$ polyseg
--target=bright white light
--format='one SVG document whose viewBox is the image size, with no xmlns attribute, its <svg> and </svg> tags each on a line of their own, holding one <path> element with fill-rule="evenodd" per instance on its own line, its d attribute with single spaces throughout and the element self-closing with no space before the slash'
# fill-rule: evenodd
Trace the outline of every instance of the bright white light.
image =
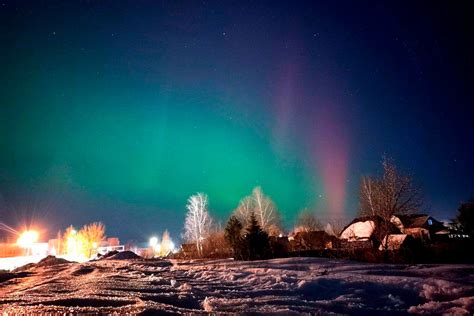
<svg viewBox="0 0 474 316">
<path fill-rule="evenodd" d="M 156 237 L 151 237 L 149 241 L 149 245 L 154 248 L 158 243 L 158 238 Z"/>
<path fill-rule="evenodd" d="M 31 252 L 30 254 L 34 256 L 46 256 L 48 252 L 48 243 L 34 243 L 31 247 Z"/>
<path fill-rule="evenodd" d="M 19 246 L 22 248 L 31 248 L 38 240 L 39 236 L 38 232 L 34 231 L 25 231 L 25 232 L 21 234 L 17 241 L 18 246 Z"/>
</svg>

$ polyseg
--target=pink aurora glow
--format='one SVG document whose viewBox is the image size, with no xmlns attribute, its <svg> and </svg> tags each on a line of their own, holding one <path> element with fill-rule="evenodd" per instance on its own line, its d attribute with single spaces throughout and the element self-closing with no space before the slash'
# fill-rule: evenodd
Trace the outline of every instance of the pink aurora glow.
<svg viewBox="0 0 474 316">
<path fill-rule="evenodd" d="M 344 218 L 344 214 L 346 195 L 346 190 L 348 167 L 348 143 L 343 126 L 336 113 L 334 108 L 327 107 L 321 110 L 315 121 L 313 126 L 308 134 L 311 138 L 308 140 L 312 142 L 312 153 L 317 167 L 317 171 L 322 177 L 323 185 L 325 193 L 324 196 L 326 210 L 324 215 L 329 218 L 339 219 Z"/>
</svg>

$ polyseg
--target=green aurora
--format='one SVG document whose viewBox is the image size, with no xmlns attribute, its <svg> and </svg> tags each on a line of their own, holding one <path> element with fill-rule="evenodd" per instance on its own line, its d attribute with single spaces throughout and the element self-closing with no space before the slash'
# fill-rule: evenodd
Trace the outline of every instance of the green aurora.
<svg viewBox="0 0 474 316">
<path fill-rule="evenodd" d="M 251 112 L 254 117 L 250 125 L 238 104 L 223 101 L 219 98 L 199 92 L 191 93 L 176 92 L 152 93 L 141 91 L 135 95 L 103 92 L 92 95 L 82 95 L 71 98 L 63 96 L 35 101 L 38 105 L 10 108 L 2 114 L 9 137 L 2 138 L 2 165 L 8 166 L 5 178 L 15 178 L 13 186 L 28 182 L 32 187 L 60 191 L 85 190 L 91 199 L 103 197 L 135 205 L 134 211 L 141 208 L 136 205 L 155 206 L 158 213 L 160 209 L 172 210 L 178 217 L 184 217 L 186 200 L 192 193 L 203 192 L 209 195 L 211 212 L 220 220 L 225 220 L 236 206 L 241 198 L 250 193 L 253 187 L 259 185 L 274 199 L 286 222 L 291 224 L 297 211 L 303 208 L 314 207 L 315 195 L 321 193 L 321 188 L 315 180 L 315 171 L 304 157 L 304 150 L 300 147 L 300 155 L 295 155 L 294 147 L 286 154 L 276 148 L 266 113 Z M 123 218 L 130 216 L 125 209 Z"/>
</svg>

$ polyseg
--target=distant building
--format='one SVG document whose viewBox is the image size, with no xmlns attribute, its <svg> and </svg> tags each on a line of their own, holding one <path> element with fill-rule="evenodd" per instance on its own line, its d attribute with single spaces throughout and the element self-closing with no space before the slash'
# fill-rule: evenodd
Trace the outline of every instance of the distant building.
<svg viewBox="0 0 474 316">
<path fill-rule="evenodd" d="M 111 251 L 118 251 L 120 252 L 125 250 L 125 249 L 124 245 L 120 245 L 120 243 L 119 238 L 115 237 L 110 237 L 103 241 L 102 241 L 97 249 L 97 252 L 102 255 L 103 255 Z"/>
<path fill-rule="evenodd" d="M 49 254 L 48 249 L 48 243 L 40 243 L 38 242 L 31 245 L 31 247 L 25 248 L 20 247 L 17 243 L 0 243 L 0 258 L 16 257 L 25 256 L 45 256 Z"/>
<path fill-rule="evenodd" d="M 339 238 L 341 243 L 341 247 L 346 248 L 378 248 L 387 234 L 400 234 L 401 232 L 399 228 L 391 222 L 386 222 L 381 216 L 367 216 L 354 219 L 351 223 L 344 228 L 341 233 Z"/>
<path fill-rule="evenodd" d="M 25 250 L 21 248 L 15 243 L 0 243 L 0 258 L 13 257 L 21 256 L 25 255 Z"/>
<path fill-rule="evenodd" d="M 411 214 L 407 215 L 398 215 L 392 216 L 391 221 L 402 233 L 407 234 L 424 241 L 429 241 L 433 239 L 438 235 L 447 229 L 443 224 L 443 223 L 426 214 Z"/>
<path fill-rule="evenodd" d="M 289 238 L 290 250 L 294 251 L 317 250 L 333 248 L 337 240 L 335 236 L 330 235 L 324 231 L 310 231 L 306 232 L 302 230 Z"/>
<path fill-rule="evenodd" d="M 119 238 L 115 237 L 110 237 L 106 239 L 107 245 L 108 246 L 112 247 L 117 246 L 121 245 L 120 244 L 120 242 Z"/>
</svg>

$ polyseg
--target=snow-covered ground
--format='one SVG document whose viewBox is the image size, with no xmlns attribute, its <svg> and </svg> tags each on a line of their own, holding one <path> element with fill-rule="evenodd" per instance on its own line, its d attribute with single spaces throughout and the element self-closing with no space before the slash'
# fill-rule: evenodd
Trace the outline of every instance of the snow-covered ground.
<svg viewBox="0 0 474 316">
<path fill-rule="evenodd" d="M 36 263 L 45 258 L 45 256 L 41 255 L 38 255 L 34 256 L 22 256 L 14 257 L 0 258 L 0 270 L 12 270 L 21 266 L 31 263 Z"/>
<path fill-rule="evenodd" d="M 474 265 L 407 265 L 369 264 L 319 258 L 290 258 L 264 261 L 242 262 L 230 260 L 193 261 L 135 260 L 104 260 L 86 263 L 70 263 L 31 268 L 21 272 L 0 275 L 0 309 L 3 313 L 92 313 L 96 312 L 121 314 L 134 313 L 152 314 L 157 311 L 177 313 L 235 312 L 239 313 L 266 312 L 286 314 L 298 313 L 325 314 L 404 314 L 408 313 L 431 314 L 461 314 L 471 315 L 474 311 Z"/>
</svg>

